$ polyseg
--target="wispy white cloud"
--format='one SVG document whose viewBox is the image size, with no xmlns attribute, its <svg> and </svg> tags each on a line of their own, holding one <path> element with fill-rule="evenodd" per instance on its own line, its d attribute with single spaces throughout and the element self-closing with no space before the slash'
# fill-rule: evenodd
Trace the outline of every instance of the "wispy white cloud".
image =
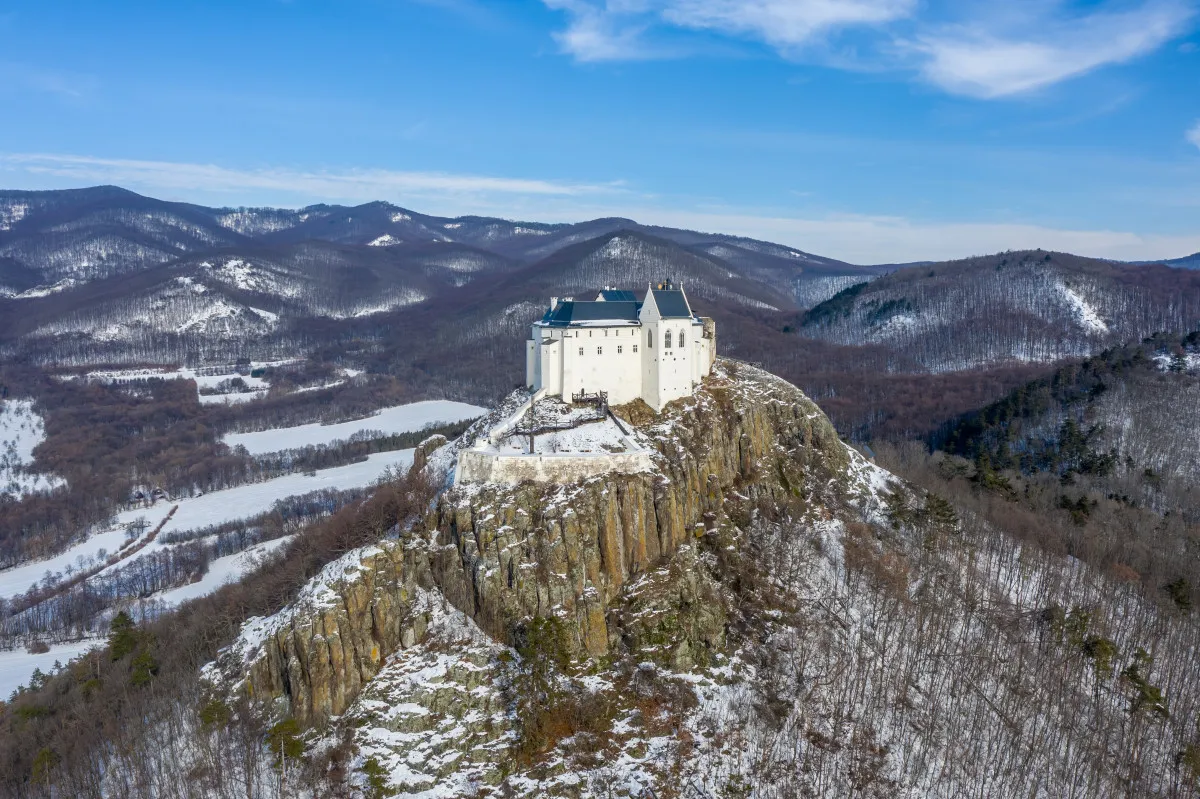
<svg viewBox="0 0 1200 799">
<path fill-rule="evenodd" d="M 1198 120 L 1192 128 L 1186 134 L 1188 140 L 1198 148 L 1200 148 L 1200 120 Z"/>
<path fill-rule="evenodd" d="M 690 52 L 685 48 L 665 46 L 646 35 L 652 28 L 667 26 L 695 31 L 705 31 L 762 41 L 782 52 L 796 52 L 834 30 L 853 26 L 874 25 L 905 17 L 916 7 L 917 0 L 542 0 L 548 7 L 567 12 L 569 19 L 566 29 L 554 35 L 563 50 L 580 61 L 632 60 L 669 57 Z"/>
<path fill-rule="evenodd" d="M 128 186 L 148 187 L 156 190 L 242 193 L 263 191 L 305 197 L 344 200 L 370 200 L 403 196 L 454 196 L 478 194 L 496 195 L 573 196 L 619 191 L 618 184 L 592 185 L 542 180 L 428 172 L 416 172 L 373 169 L 338 171 L 295 170 L 274 168 L 256 169 L 237 169 L 208 164 L 106 158 L 58 154 L 0 154 L 0 170 L 61 178 L 81 183 L 113 183 Z"/>
<path fill-rule="evenodd" d="M 47 69 L 26 64 L 7 62 L 0 62 L 0 86 L 55 95 L 68 100 L 80 100 L 93 93 L 100 83 L 95 76 L 87 74 Z"/>
<path fill-rule="evenodd" d="M 582 62 L 631 61 L 666 57 L 673 54 L 665 48 L 651 45 L 643 38 L 648 25 L 636 12 L 645 10 L 635 3 L 624 2 L 602 5 L 589 0 L 543 0 L 549 8 L 566 12 L 569 18 L 567 28 L 553 35 L 563 52 Z"/>
<path fill-rule="evenodd" d="M 916 0 L 542 0 L 548 7 L 568 13 L 568 27 L 555 35 L 562 49 L 580 61 L 608 61 L 668 57 L 688 52 L 687 48 L 656 46 L 655 31 L 703 31 L 762 42 L 789 59 L 818 61 L 833 67 L 895 71 L 913 75 L 950 93 L 989 99 L 1029 93 L 1109 65 L 1127 62 L 1154 51 L 1190 30 L 1197 16 L 1197 0 L 1105 0 L 1076 5 L 1066 0 L 1010 0 L 1000 4 L 976 2 L 920 3 Z M 832 46 L 840 35 L 860 35 L 847 49 L 838 51 Z"/>
<path fill-rule="evenodd" d="M 1183 33 L 1196 14 L 1193 6 L 1175 1 L 1157 2 L 1119 11 L 1102 10 L 1074 16 L 1063 15 L 1055 3 L 1025 6 L 1025 13 L 940 27 L 919 34 L 910 46 L 926 57 L 919 72 L 928 81 L 952 93 L 988 98 L 1008 96 L 1037 90 L 1107 65 L 1126 62 L 1152 52 Z"/>
<path fill-rule="evenodd" d="M 668 0 L 660 12 L 665 21 L 685 27 L 711 30 L 759 39 L 785 52 L 796 50 L 833 31 L 844 27 L 877 25 L 909 16 L 916 9 L 916 0 Z"/>
</svg>

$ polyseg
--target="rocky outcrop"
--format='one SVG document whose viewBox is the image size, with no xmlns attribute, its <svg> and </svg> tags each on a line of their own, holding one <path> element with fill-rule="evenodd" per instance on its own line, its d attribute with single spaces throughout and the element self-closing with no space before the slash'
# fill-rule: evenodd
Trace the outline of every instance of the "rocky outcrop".
<svg viewBox="0 0 1200 799">
<path fill-rule="evenodd" d="M 342 714 L 393 652 L 422 640 L 429 617 L 413 600 L 421 588 L 435 588 L 499 643 L 514 643 L 531 617 L 555 616 L 569 635 L 566 645 L 577 659 L 604 657 L 634 643 L 674 637 L 666 659 L 680 666 L 701 661 L 723 640 L 723 614 L 717 603 L 708 601 L 702 580 L 678 573 L 658 582 L 669 587 L 671 597 L 631 613 L 652 594 L 627 591 L 636 582 L 652 587 L 655 571 L 684 546 L 721 522 L 744 523 L 759 509 L 821 519 L 845 500 L 851 456 L 822 412 L 795 387 L 761 370 L 721 361 L 695 396 L 671 404 L 656 418 L 629 420 L 654 451 L 652 472 L 595 477 L 567 485 L 529 483 L 521 485 L 463 484 L 443 493 L 422 524 L 392 540 L 332 563 L 287 612 L 248 625 L 241 639 L 210 670 L 210 678 L 245 673 L 244 688 L 259 699 L 276 701 L 305 722 Z"/>
<path fill-rule="evenodd" d="M 279 705 L 278 709 L 306 721 L 340 715 L 381 668 L 390 653 L 423 640 L 428 620 L 427 610 L 413 602 L 420 592 L 420 581 L 429 582 L 423 558 L 410 559 L 401 543 L 385 540 L 374 546 L 354 551 L 326 567 L 286 610 L 271 617 L 248 620 L 238 640 L 205 669 L 205 678 L 215 686 L 244 691 L 254 699 Z"/>
<path fill-rule="evenodd" d="M 818 512 L 839 499 L 826 494 L 840 487 L 850 457 L 825 415 L 796 388 L 760 370 L 724 363 L 695 396 L 669 405 L 655 421 L 639 426 L 657 451 L 653 473 L 613 474 L 568 485 L 526 484 L 518 487 L 463 484 L 443 495 L 431 520 L 435 533 L 430 566 L 435 581 L 450 600 L 498 640 L 509 640 L 524 618 L 552 614 L 569 621 L 577 656 L 608 655 L 618 631 L 610 628 L 610 616 L 625 584 L 660 563 L 723 514 L 729 493 L 766 507 Z"/>
</svg>

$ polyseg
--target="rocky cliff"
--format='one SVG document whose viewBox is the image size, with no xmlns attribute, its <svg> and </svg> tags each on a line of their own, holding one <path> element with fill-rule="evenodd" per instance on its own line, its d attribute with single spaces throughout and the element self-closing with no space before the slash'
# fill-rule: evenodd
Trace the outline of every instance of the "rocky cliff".
<svg viewBox="0 0 1200 799">
<path fill-rule="evenodd" d="M 207 669 L 208 679 L 238 687 L 308 723 L 343 714 L 394 653 L 423 641 L 429 620 L 428 604 L 415 601 L 423 590 L 436 590 L 500 644 L 520 645 L 531 619 L 552 618 L 563 632 L 563 649 L 577 662 L 609 658 L 641 642 L 656 641 L 660 659 L 678 666 L 708 661 L 724 642 L 724 611 L 693 570 L 682 570 L 670 584 L 670 610 L 639 613 L 648 597 L 630 595 L 629 585 L 665 566 L 690 543 L 728 521 L 744 524 L 761 512 L 819 521 L 848 506 L 864 486 L 849 476 L 855 454 L 843 445 L 824 414 L 795 387 L 756 368 L 722 361 L 694 397 L 672 403 L 660 415 L 627 412 L 632 428 L 656 451 L 652 472 L 608 475 L 571 484 L 457 485 L 442 494 L 421 525 L 333 563 L 286 612 L 248 624 L 240 640 Z M 466 439 L 486 433 L 486 421 L 467 432 Z"/>
<path fill-rule="evenodd" d="M 214 689 L 243 692 L 310 723 L 310 753 L 350 740 L 349 784 L 361 796 L 482 797 L 954 797 L 968 795 L 1184 796 L 1200 787 L 1200 745 L 1195 736 L 1200 680 L 1188 657 L 1200 644 L 1193 615 L 1154 602 L 1078 560 L 1016 540 L 968 507 L 961 517 L 947 500 L 901 483 L 842 444 L 821 412 L 795 388 L 754 368 L 723 362 L 695 396 L 656 415 L 635 407 L 624 410 L 642 445 L 655 449 L 652 470 L 559 484 L 449 486 L 414 527 L 332 563 L 285 612 L 248 624 L 239 640 L 206 670 Z M 487 431 L 486 420 L 462 439 L 417 459 L 443 472 L 456 451 Z"/>
<path fill-rule="evenodd" d="M 431 520 L 430 568 L 435 582 L 452 602 L 498 640 L 511 641 L 525 618 L 552 615 L 566 622 L 572 654 L 598 658 L 611 653 L 622 631 L 613 614 L 626 583 L 666 561 L 685 542 L 702 534 L 724 514 L 726 499 L 735 494 L 741 503 L 818 514 L 841 501 L 851 456 L 822 412 L 792 385 L 758 370 L 725 363 L 694 397 L 669 405 L 660 416 L 635 427 L 656 451 L 654 472 L 610 475 L 569 485 L 527 484 L 517 487 L 482 484 L 459 486 L 443 495 Z"/>
</svg>

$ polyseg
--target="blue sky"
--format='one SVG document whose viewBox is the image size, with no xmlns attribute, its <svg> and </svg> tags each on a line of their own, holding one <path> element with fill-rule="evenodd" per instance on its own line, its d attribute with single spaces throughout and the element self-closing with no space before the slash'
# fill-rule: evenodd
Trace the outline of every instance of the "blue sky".
<svg viewBox="0 0 1200 799">
<path fill-rule="evenodd" d="M 857 263 L 935 259 L 1035 246 L 1114 258 L 1174 257 L 1200 250 L 1200 0 L 954 0 L 241 0 L 237 2 L 82 2 L 9 0 L 0 9 L 0 186 L 44 189 L 112 182 L 154 196 L 218 205 L 351 203 L 382 199 L 424 212 L 567 221 L 607 215 L 766 238 Z"/>
</svg>

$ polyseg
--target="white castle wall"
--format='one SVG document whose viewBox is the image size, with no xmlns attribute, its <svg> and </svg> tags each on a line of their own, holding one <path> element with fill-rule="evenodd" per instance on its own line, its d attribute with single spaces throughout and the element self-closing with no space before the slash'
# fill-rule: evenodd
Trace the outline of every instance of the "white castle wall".
<svg viewBox="0 0 1200 799">
<path fill-rule="evenodd" d="M 672 400 L 691 395 L 704 376 L 708 375 L 715 357 L 715 326 L 710 318 L 699 322 L 689 318 L 662 318 L 652 292 L 648 292 L 637 323 L 586 323 L 566 328 L 543 327 L 540 323 L 533 325 L 531 338 L 527 343 L 526 385 L 533 389 L 546 389 L 549 394 L 568 400 L 573 393 L 607 391 L 610 404 L 621 405 L 642 397 L 656 412 Z M 666 334 L 671 333 L 671 347 L 666 347 Z"/>
<path fill-rule="evenodd" d="M 609 392 L 609 404 L 624 404 L 642 395 L 640 330 L 634 326 L 621 326 L 562 329 L 534 328 L 533 341 L 536 345 L 527 352 L 527 385 L 536 388 L 546 388 L 550 394 L 562 396 L 569 401 L 570 395 L 582 391 L 593 393 L 603 390 Z"/>
</svg>

